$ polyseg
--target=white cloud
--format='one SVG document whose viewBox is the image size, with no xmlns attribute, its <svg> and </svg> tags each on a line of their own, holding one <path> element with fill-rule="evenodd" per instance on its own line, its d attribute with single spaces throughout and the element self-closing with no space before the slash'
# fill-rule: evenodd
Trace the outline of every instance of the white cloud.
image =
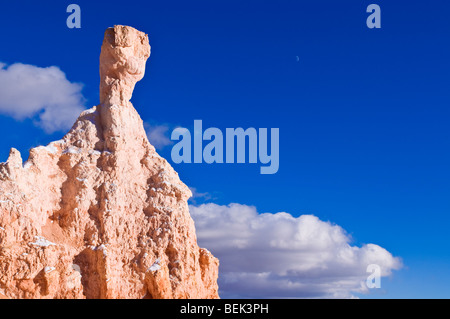
<svg viewBox="0 0 450 319">
<path fill-rule="evenodd" d="M 219 288 L 222 298 L 277 298 L 294 298 L 298 297 L 317 298 L 342 298 L 353 297 L 352 292 L 363 293 L 368 291 L 365 283 L 368 276 L 367 265 L 376 264 L 380 266 L 382 276 L 389 276 L 393 270 L 401 268 L 401 261 L 382 247 L 372 244 L 366 244 L 361 247 L 351 246 L 351 238 L 341 227 L 321 220 L 312 215 L 304 215 L 296 217 L 286 213 L 268 214 L 258 214 L 255 207 L 237 204 L 222 206 L 211 203 L 198 206 L 190 206 L 190 211 L 195 223 L 199 245 L 208 249 L 220 259 Z"/>
<path fill-rule="evenodd" d="M 207 192 L 200 192 L 194 187 L 189 187 L 192 193 L 192 197 L 188 200 L 193 204 L 196 205 L 203 202 L 208 201 L 209 201 L 213 198 L 211 194 Z"/>
<path fill-rule="evenodd" d="M 157 149 L 162 149 L 166 146 L 170 145 L 173 143 L 170 139 L 167 134 L 170 128 L 168 125 L 155 125 L 147 123 L 144 124 L 149 142 Z"/>
<path fill-rule="evenodd" d="M 68 81 L 64 73 L 58 67 L 54 66 L 44 68 L 20 63 L 16 63 L 8 66 L 0 62 L 0 113 L 10 116 L 17 120 L 22 120 L 28 118 L 33 118 L 36 125 L 42 128 L 45 132 L 49 133 L 70 128 L 76 119 L 83 110 L 84 99 L 81 93 L 82 85 Z"/>
</svg>

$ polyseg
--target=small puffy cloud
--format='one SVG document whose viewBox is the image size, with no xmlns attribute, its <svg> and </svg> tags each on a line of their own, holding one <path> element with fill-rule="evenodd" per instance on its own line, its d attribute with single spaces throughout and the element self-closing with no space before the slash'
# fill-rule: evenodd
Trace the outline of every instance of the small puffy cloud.
<svg viewBox="0 0 450 319">
<path fill-rule="evenodd" d="M 162 149 L 167 146 L 172 144 L 173 143 L 170 139 L 168 135 L 168 132 L 170 128 L 168 125 L 158 125 L 146 123 L 144 124 L 146 132 L 146 133 L 150 143 L 157 149 Z"/>
<path fill-rule="evenodd" d="M 34 123 L 48 133 L 70 128 L 76 119 L 83 110 L 84 99 L 81 93 L 82 85 L 68 81 L 64 73 L 58 67 L 54 66 L 44 68 L 20 63 L 16 63 L 8 66 L 0 62 L 0 113 L 12 117 L 17 120 L 22 120 L 28 118 L 34 119 Z"/>
<path fill-rule="evenodd" d="M 211 194 L 207 192 L 199 192 L 197 188 L 193 187 L 189 187 L 192 193 L 192 197 L 188 200 L 192 203 L 196 205 L 199 203 L 202 203 L 206 201 L 210 201 L 213 198 Z"/>
<path fill-rule="evenodd" d="M 197 188 L 193 187 L 189 187 L 192 193 L 192 198 L 201 198 L 210 199 L 211 197 L 209 193 L 207 192 L 203 192 L 203 193 L 198 191 Z"/>
<path fill-rule="evenodd" d="M 350 237 L 340 226 L 325 222 L 312 215 L 293 216 L 287 213 L 266 214 L 258 214 L 255 207 L 238 204 L 223 206 L 210 203 L 197 206 L 190 206 L 190 211 L 195 223 L 199 245 L 208 249 L 220 259 L 219 286 L 221 297 L 226 298 L 346 298 L 353 297 L 352 293 L 367 293 L 366 279 L 370 275 L 367 271 L 367 266 L 373 264 L 379 265 L 382 276 L 389 276 L 393 270 L 401 268 L 401 260 L 376 244 L 367 244 L 360 247 L 352 246 Z"/>
</svg>

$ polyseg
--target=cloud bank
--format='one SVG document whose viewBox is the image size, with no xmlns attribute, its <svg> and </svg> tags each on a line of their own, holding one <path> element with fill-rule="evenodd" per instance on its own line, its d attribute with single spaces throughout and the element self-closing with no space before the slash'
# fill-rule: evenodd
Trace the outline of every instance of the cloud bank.
<svg viewBox="0 0 450 319">
<path fill-rule="evenodd" d="M 82 85 L 68 81 L 64 73 L 57 67 L 53 66 L 45 68 L 20 63 L 16 63 L 8 66 L 0 62 L 0 113 L 4 115 L 10 116 L 17 120 L 23 120 L 27 118 L 32 118 L 37 126 L 41 128 L 47 133 L 52 133 L 56 131 L 64 131 L 71 127 L 75 120 L 83 110 L 84 99 L 81 93 Z"/>
<path fill-rule="evenodd" d="M 340 226 L 325 222 L 312 215 L 293 216 L 287 213 L 266 214 L 258 214 L 255 207 L 238 204 L 223 206 L 211 203 L 198 206 L 190 206 L 190 212 L 195 222 L 199 245 L 208 249 L 220 260 L 219 283 L 219 291 L 222 298 L 348 298 L 353 297 L 352 293 L 367 293 L 366 279 L 370 275 L 366 271 L 369 264 L 378 264 L 381 269 L 381 276 L 389 276 L 393 270 L 401 268 L 401 261 L 382 247 L 372 244 L 366 244 L 361 247 L 351 246 L 351 238 Z"/>
</svg>

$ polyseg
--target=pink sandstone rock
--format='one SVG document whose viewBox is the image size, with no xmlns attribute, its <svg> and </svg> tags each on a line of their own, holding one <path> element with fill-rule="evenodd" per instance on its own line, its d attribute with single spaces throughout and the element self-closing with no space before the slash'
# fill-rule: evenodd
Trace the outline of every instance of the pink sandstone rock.
<svg viewBox="0 0 450 319">
<path fill-rule="evenodd" d="M 100 105 L 82 113 L 64 139 L 31 150 L 28 161 L 23 164 L 20 153 L 13 148 L 6 163 L 0 164 L 0 298 L 218 298 L 218 261 L 211 253 L 197 245 L 194 223 L 189 214 L 187 202 L 192 192 L 180 180 L 177 173 L 164 158 L 160 157 L 147 139 L 142 120 L 129 101 L 136 82 L 143 79 L 146 61 L 151 53 L 147 35 L 128 26 L 116 26 L 106 30 L 100 57 Z"/>
</svg>

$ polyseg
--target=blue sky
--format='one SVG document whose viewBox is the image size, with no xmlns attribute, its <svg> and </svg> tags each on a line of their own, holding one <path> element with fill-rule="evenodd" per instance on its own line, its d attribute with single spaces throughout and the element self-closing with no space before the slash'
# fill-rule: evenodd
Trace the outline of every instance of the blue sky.
<svg viewBox="0 0 450 319">
<path fill-rule="evenodd" d="M 104 1 L 27 1 L 2 3 L 0 12 L 1 42 L 0 61 L 8 65 L 22 63 L 41 67 L 58 66 L 70 82 L 83 84 L 84 108 L 98 104 L 98 62 L 104 30 L 116 24 L 130 25 L 149 34 L 152 52 L 144 79 L 137 84 L 132 101 L 146 123 L 172 128 L 179 126 L 192 128 L 194 119 L 202 119 L 204 127 L 280 128 L 280 170 L 274 175 L 259 175 L 259 164 L 173 164 L 185 183 L 208 197 L 196 199 L 197 204 L 203 201 L 224 205 L 235 203 L 256 207 L 259 213 L 287 212 L 295 217 L 309 213 L 343 227 L 353 239 L 352 245 L 377 244 L 403 260 L 404 267 L 383 280 L 383 289 L 360 297 L 415 298 L 450 298 L 450 260 L 448 228 L 450 224 L 450 162 L 449 133 L 450 79 L 449 2 L 443 0 L 423 1 L 165 1 Z M 0 161 L 6 161 L 10 147 L 17 147 L 26 159 L 29 148 L 62 138 L 64 130 L 49 134 L 36 125 L 36 118 L 17 120 L 3 113 L 0 117 Z M 72 2 L 81 6 L 82 29 L 66 28 L 66 8 Z M 366 7 L 371 3 L 379 4 L 382 11 L 382 29 L 368 29 Z M 170 145 L 159 152 L 170 161 Z"/>
</svg>

